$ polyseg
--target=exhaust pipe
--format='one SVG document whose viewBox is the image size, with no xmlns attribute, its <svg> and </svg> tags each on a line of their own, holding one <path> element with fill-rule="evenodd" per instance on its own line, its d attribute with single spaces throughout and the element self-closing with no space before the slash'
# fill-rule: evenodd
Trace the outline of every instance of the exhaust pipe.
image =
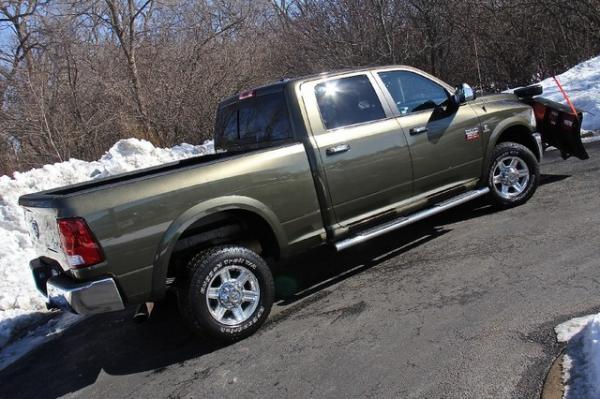
<svg viewBox="0 0 600 399">
<path fill-rule="evenodd" d="M 152 302 L 145 302 L 147 303 L 140 304 L 137 309 L 133 317 L 134 322 L 139 324 L 145 322 L 149 319 L 154 307 L 154 303 Z"/>
</svg>

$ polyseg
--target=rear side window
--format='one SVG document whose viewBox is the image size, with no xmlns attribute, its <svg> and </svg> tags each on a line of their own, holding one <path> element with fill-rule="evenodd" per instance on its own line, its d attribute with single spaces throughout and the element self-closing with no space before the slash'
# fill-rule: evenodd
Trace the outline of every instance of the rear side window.
<svg viewBox="0 0 600 399">
<path fill-rule="evenodd" d="M 375 91 L 366 75 L 358 75 L 350 77 L 332 80 L 319 84 L 315 87 L 315 92 L 318 105 L 324 125 L 328 129 L 333 129 L 351 125 L 384 119 L 386 116 L 384 111 Z"/>
<path fill-rule="evenodd" d="M 379 75 L 393 99 L 399 111 L 402 115 L 425 110 L 432 109 L 448 100 L 448 95 L 445 89 L 436 83 L 427 78 L 415 73 L 406 71 L 391 71 L 389 72 L 381 72 Z"/>
<path fill-rule="evenodd" d="M 227 148 L 251 145 L 259 146 L 262 144 L 267 145 L 271 143 L 288 139 L 292 137 L 287 108 L 283 92 L 241 100 L 221 108 L 218 112 L 215 133 L 216 148 Z"/>
</svg>

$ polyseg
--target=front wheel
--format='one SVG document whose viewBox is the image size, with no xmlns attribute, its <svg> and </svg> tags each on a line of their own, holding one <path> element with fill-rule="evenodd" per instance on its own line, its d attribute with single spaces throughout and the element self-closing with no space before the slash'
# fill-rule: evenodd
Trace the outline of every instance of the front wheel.
<svg viewBox="0 0 600 399">
<path fill-rule="evenodd" d="M 537 160 L 533 153 L 526 147 L 520 144 L 511 142 L 506 142 L 498 145 L 494 148 L 491 159 L 490 167 L 488 171 L 488 185 L 494 202 L 501 206 L 507 207 L 518 206 L 528 201 L 536 191 L 539 183 L 539 165 Z"/>
<path fill-rule="evenodd" d="M 274 299 L 274 281 L 269 267 L 261 257 L 247 248 L 236 246 L 219 246 L 199 253 L 188 262 L 186 272 L 179 285 L 178 300 L 181 314 L 192 330 L 197 333 L 206 333 L 225 341 L 235 341 L 251 335 L 264 323 L 271 309 Z"/>
</svg>

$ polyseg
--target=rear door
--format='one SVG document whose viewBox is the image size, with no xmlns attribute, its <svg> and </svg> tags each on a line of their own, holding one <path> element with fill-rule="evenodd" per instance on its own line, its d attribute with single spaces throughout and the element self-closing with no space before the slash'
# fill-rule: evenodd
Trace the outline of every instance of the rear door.
<svg viewBox="0 0 600 399">
<path fill-rule="evenodd" d="M 389 101 L 394 105 L 398 122 L 404 129 L 408 142 L 413 161 L 414 179 L 414 189 L 416 195 L 449 188 L 479 177 L 481 173 L 483 158 L 483 145 L 479 120 L 468 103 L 462 104 L 456 109 L 449 109 L 449 91 L 440 83 L 421 73 L 415 71 L 398 69 L 377 72 L 377 76 L 389 94 Z"/>
<path fill-rule="evenodd" d="M 375 84 L 370 72 L 361 72 L 303 83 L 301 90 L 313 136 L 312 140 L 320 157 L 322 171 L 326 178 L 330 199 L 337 220 L 343 227 L 376 215 L 389 209 L 396 203 L 412 196 L 412 177 L 411 162 L 406 139 L 383 98 L 380 88 Z"/>
</svg>

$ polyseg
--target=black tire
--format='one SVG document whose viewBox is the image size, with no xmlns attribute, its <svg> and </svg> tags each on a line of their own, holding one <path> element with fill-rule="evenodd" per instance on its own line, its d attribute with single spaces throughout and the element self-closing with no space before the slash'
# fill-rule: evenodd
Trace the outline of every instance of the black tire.
<svg viewBox="0 0 600 399">
<path fill-rule="evenodd" d="M 261 327 L 269 315 L 274 299 L 275 288 L 273 278 L 269 267 L 261 257 L 247 248 L 232 245 L 215 247 L 201 252 L 192 257 L 186 265 L 186 269 L 178 285 L 178 303 L 181 315 L 193 332 L 200 335 L 205 333 L 223 341 L 235 341 L 248 337 Z M 207 298 L 210 288 L 219 283 L 222 288 L 226 282 L 222 281 L 220 274 L 225 273 L 235 273 L 239 269 L 241 277 L 242 270 L 249 272 L 254 277 L 249 277 L 243 288 L 236 284 L 239 289 L 235 295 L 251 291 L 255 286 L 259 286 L 259 293 L 255 308 L 247 302 L 240 302 L 239 307 L 249 316 L 238 323 L 232 308 L 226 310 L 221 321 L 216 318 L 211 311 L 215 312 L 219 309 L 225 308 L 221 299 Z M 233 306 L 233 302 L 224 302 L 229 306 Z M 226 296 L 228 301 L 232 298 Z"/>
<path fill-rule="evenodd" d="M 512 207 L 521 205 L 528 201 L 534 194 L 539 184 L 539 164 L 534 154 L 526 147 L 520 144 L 512 142 L 504 142 L 497 145 L 494 149 L 491 156 L 490 163 L 487 173 L 487 184 L 490 189 L 491 197 L 496 204 L 502 207 Z M 517 162 L 517 167 L 512 169 L 504 174 L 497 175 L 498 171 L 504 167 L 509 166 L 512 159 L 519 159 L 522 163 Z M 522 191 L 512 186 L 508 186 L 513 182 L 509 179 L 517 179 L 518 187 L 523 187 Z M 504 186 L 509 188 L 509 192 L 503 192 Z M 527 179 L 523 176 L 519 178 L 520 174 L 527 175 Z M 500 178 L 505 184 L 497 182 Z M 527 166 L 526 170 L 523 164 Z"/>
</svg>

